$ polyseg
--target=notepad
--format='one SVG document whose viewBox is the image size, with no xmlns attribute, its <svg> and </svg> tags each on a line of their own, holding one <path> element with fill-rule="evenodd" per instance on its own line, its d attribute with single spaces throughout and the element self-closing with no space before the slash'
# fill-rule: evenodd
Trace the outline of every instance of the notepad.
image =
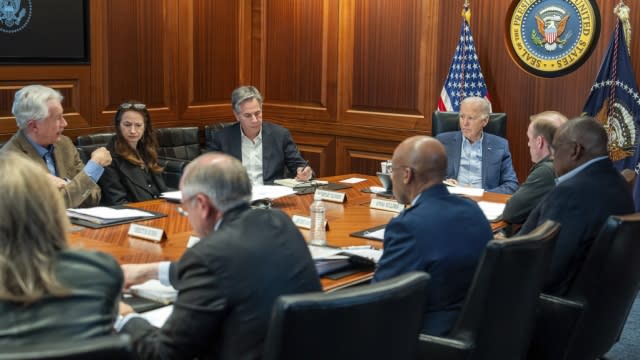
<svg viewBox="0 0 640 360">
<path fill-rule="evenodd" d="M 155 214 L 132 208 L 122 208 L 100 207 L 93 207 L 91 208 L 70 208 L 66 210 L 67 216 L 97 224 L 107 224 L 129 219 L 135 219 L 155 216 Z"/>
</svg>

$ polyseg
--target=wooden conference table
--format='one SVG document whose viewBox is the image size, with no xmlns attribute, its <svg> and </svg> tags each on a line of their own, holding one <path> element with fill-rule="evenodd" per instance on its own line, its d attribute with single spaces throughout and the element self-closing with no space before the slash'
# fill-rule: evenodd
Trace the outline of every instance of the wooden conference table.
<svg viewBox="0 0 640 360">
<path fill-rule="evenodd" d="M 159 243 L 128 236 L 129 224 L 118 225 L 97 229 L 74 226 L 68 238 L 72 246 L 102 251 L 113 255 L 119 263 L 143 263 L 179 259 L 185 250 L 189 237 L 193 234 L 187 218 L 179 214 L 177 210 L 178 204 L 159 199 L 127 205 L 138 208 L 167 214 L 167 217 L 135 222 L 137 224 L 163 229 L 167 238 Z M 346 193 L 346 201 L 342 203 L 325 202 L 328 224 L 327 239 L 328 245 L 339 247 L 347 246 L 368 245 L 378 248 L 382 248 L 382 242 L 349 236 L 350 233 L 387 223 L 397 213 L 369 208 L 370 202 L 376 195 L 360 191 L 380 184 L 376 177 L 357 174 L 340 175 L 323 179 L 334 182 L 353 177 L 366 178 L 363 182 L 352 184 L 351 188 L 337 191 Z M 313 199 L 313 194 L 287 196 L 273 201 L 273 207 L 283 211 L 291 216 L 296 215 L 309 216 L 309 207 Z M 371 279 L 372 271 L 363 271 L 335 280 L 324 277 L 320 280 L 325 291 L 334 290 Z M 505 203 L 509 196 L 485 192 L 480 200 Z M 504 226 L 504 222 L 492 223 L 494 230 Z M 309 230 L 300 229 L 308 240 Z"/>
</svg>

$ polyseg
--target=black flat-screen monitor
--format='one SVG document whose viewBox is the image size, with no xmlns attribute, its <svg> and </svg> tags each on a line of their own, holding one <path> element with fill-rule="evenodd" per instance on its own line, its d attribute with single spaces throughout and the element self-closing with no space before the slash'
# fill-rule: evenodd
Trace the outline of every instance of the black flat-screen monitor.
<svg viewBox="0 0 640 360">
<path fill-rule="evenodd" d="M 0 63 L 7 64 L 14 64 L 35 63 L 39 64 L 56 63 L 89 63 L 89 0 L 0 0 Z"/>
</svg>

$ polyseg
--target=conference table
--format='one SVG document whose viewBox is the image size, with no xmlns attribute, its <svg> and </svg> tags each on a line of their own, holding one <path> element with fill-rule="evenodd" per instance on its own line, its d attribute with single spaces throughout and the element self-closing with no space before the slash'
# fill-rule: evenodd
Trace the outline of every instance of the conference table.
<svg viewBox="0 0 640 360">
<path fill-rule="evenodd" d="M 178 204 L 161 199 L 127 204 L 134 208 L 168 214 L 164 217 L 134 222 L 137 224 L 164 230 L 166 238 L 159 242 L 142 239 L 128 235 L 130 224 L 117 225 L 95 229 L 74 225 L 69 235 L 70 246 L 102 251 L 113 255 L 120 264 L 154 262 L 168 260 L 178 260 L 186 249 L 189 239 L 193 234 L 188 219 L 177 212 Z M 349 236 L 354 232 L 388 223 L 398 213 L 370 208 L 371 200 L 379 196 L 365 191 L 372 186 L 381 186 L 377 177 L 358 174 L 347 174 L 338 176 L 323 178 L 331 183 L 338 183 L 342 180 L 353 178 L 366 179 L 361 182 L 350 184 L 350 188 L 335 191 L 345 193 L 346 200 L 342 203 L 325 201 L 326 215 L 329 228 L 326 234 L 328 245 L 337 247 L 369 245 L 375 248 L 382 248 L 382 241 Z M 272 200 L 272 208 L 282 210 L 290 216 L 296 215 L 309 216 L 309 207 L 313 199 L 313 193 L 302 195 L 292 195 Z M 363 270 L 335 279 L 320 277 L 324 291 L 335 290 L 370 280 L 373 274 L 372 270 Z M 509 195 L 484 192 L 483 196 L 473 199 L 505 203 Z M 495 222 L 491 224 L 494 230 L 504 226 L 504 222 Z M 309 239 L 309 230 L 300 229 L 305 239 Z"/>
</svg>

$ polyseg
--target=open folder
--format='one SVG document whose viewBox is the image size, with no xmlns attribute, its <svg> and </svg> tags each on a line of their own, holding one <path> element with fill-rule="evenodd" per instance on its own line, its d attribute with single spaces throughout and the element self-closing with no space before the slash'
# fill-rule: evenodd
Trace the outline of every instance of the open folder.
<svg viewBox="0 0 640 360">
<path fill-rule="evenodd" d="M 370 248 L 337 248 L 322 246 L 309 245 L 309 249 L 315 264 L 317 272 L 320 276 L 338 271 L 350 267 L 375 267 L 382 254 L 382 250 Z"/>
<path fill-rule="evenodd" d="M 124 205 L 117 205 L 119 206 L 105 207 L 79 208 L 70 208 L 65 211 L 73 224 L 80 225 L 92 228 L 98 228 L 132 222 L 140 220 L 146 220 L 166 216 L 166 214 L 146 210 L 142 210 Z"/>
</svg>

